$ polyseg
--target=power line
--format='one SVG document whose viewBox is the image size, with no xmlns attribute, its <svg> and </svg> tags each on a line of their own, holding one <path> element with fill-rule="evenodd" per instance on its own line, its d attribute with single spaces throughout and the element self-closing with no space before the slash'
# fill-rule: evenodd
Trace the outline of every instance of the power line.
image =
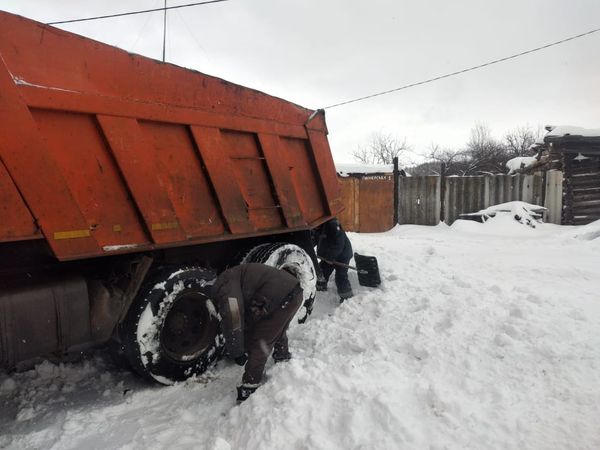
<svg viewBox="0 0 600 450">
<path fill-rule="evenodd" d="M 329 109 L 365 100 L 414 87 L 430 83 L 436 81 L 454 76 L 499 63 L 555 46 L 563 43 L 587 36 L 600 31 L 600 27 L 586 32 L 551 43 L 502 58 L 446 74 L 432 78 L 373 94 L 334 104 L 325 107 L 320 109 Z"/>
<path fill-rule="evenodd" d="M 87 21 L 97 20 L 118 17 L 142 14 L 163 11 L 166 13 L 167 10 L 184 8 L 196 6 L 216 3 L 230 1 L 228 0 L 209 0 L 207 1 L 199 2 L 167 7 L 144 10 L 134 11 L 122 13 L 107 15 L 83 18 L 60 21 L 49 22 L 45 25 L 52 25 L 63 24 Z"/>
</svg>

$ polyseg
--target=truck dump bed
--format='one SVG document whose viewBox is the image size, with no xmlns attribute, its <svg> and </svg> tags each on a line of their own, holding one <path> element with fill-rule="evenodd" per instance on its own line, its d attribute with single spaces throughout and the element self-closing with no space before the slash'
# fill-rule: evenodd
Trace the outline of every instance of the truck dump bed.
<svg viewBox="0 0 600 450">
<path fill-rule="evenodd" d="M 306 229 L 336 214 L 340 210 L 337 181 L 323 115 L 283 100 L 197 72 L 146 58 L 5 12 L 0 12 L 0 227 L 0 242 L 45 238 L 57 259 L 66 260 L 292 231 Z"/>
</svg>

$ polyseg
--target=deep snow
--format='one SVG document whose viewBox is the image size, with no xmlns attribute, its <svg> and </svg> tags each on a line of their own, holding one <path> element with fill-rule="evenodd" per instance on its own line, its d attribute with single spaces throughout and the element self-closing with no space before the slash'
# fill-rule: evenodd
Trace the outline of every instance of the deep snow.
<svg viewBox="0 0 600 450">
<path fill-rule="evenodd" d="M 168 448 L 233 449 L 366 449 L 427 448 L 600 449 L 600 222 L 579 228 L 543 224 L 534 229 L 500 215 L 483 224 L 460 220 L 451 227 L 400 226 L 383 234 L 349 235 L 357 252 L 378 255 L 383 281 L 381 289 L 361 288 L 352 276 L 356 297 L 338 306 L 334 287 L 319 296 L 315 312 L 306 325 L 296 325 L 290 333 L 294 361 L 267 368 L 268 381 L 246 403 L 235 407 L 235 386 L 241 377 L 241 368 L 224 361 L 202 378 L 167 387 L 146 384 L 133 375 L 116 369 L 101 351 L 85 362 L 61 365 L 44 363 L 28 373 L 0 374 L 0 447 L 20 449 Z"/>
</svg>

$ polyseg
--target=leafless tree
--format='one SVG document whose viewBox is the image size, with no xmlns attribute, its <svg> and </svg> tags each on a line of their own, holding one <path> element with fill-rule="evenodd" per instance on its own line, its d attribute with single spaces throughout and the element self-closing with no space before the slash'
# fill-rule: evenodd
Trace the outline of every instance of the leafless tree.
<svg viewBox="0 0 600 450">
<path fill-rule="evenodd" d="M 432 161 L 436 162 L 441 167 L 442 164 L 444 164 L 446 168 L 446 173 L 452 173 L 456 169 L 457 163 L 463 159 L 461 152 L 447 148 L 441 148 L 439 144 L 435 143 L 431 143 L 428 158 Z"/>
<path fill-rule="evenodd" d="M 465 175 L 469 175 L 481 173 L 500 173 L 504 171 L 504 165 L 509 158 L 506 150 L 502 143 L 493 138 L 489 127 L 483 123 L 477 123 L 471 130 L 471 135 L 463 154 L 467 158 L 468 164 L 465 169 Z"/>
<path fill-rule="evenodd" d="M 504 138 L 504 144 L 509 157 L 529 156 L 533 153 L 530 149 L 531 145 L 535 143 L 538 137 L 542 136 L 542 128 L 538 127 L 537 131 L 532 128 L 528 125 L 524 126 L 521 126 L 507 133 Z"/>
<path fill-rule="evenodd" d="M 411 148 L 406 142 L 406 138 L 400 140 L 392 135 L 381 133 L 373 133 L 370 138 L 369 143 L 365 146 L 358 147 L 353 153 L 353 157 L 358 161 L 364 164 L 393 164 L 393 157 L 397 157 L 402 153 L 410 150 Z"/>
</svg>

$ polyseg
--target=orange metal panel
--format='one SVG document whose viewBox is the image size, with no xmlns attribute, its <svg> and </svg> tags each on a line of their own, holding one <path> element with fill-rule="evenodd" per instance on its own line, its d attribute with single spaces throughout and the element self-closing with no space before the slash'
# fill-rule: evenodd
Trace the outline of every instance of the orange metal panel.
<svg viewBox="0 0 600 450">
<path fill-rule="evenodd" d="M 18 89 L 28 105 L 39 109 L 60 110 L 93 114 L 113 115 L 123 117 L 137 118 L 142 120 L 194 125 L 249 132 L 254 132 L 301 138 L 307 138 L 306 130 L 302 124 L 289 124 L 251 117 L 210 112 L 197 109 L 189 109 L 170 104 L 140 102 L 134 99 L 110 97 L 64 90 L 51 89 L 43 86 L 33 86 L 26 84 L 21 84 Z"/>
<path fill-rule="evenodd" d="M 90 115 L 38 110 L 31 111 L 40 133 L 44 137 L 49 152 L 58 165 L 57 171 L 61 172 L 98 243 L 103 248 L 112 248 L 125 245 L 139 245 L 149 242 L 145 232 L 141 226 L 135 206 L 129 198 L 129 194 L 103 137 L 95 117 Z"/>
<path fill-rule="evenodd" d="M 335 216 L 342 208 L 339 192 L 339 188 L 334 163 L 329 146 L 326 135 L 321 132 L 308 129 L 308 133 L 310 145 L 319 176 L 320 183 L 322 186 L 324 194 L 327 200 L 328 214 Z"/>
<path fill-rule="evenodd" d="M 312 111 L 286 101 L 200 73 L 141 57 L 85 38 L 0 11 L 0 158 L 6 165 L 8 189 L 11 205 L 19 199 L 36 219 L 59 259 L 74 259 L 105 254 L 107 250 L 124 252 L 225 240 L 235 237 L 283 233 L 319 223 L 338 211 L 336 177 L 326 137 L 324 115 L 317 115 L 306 125 Z M 24 215 L 15 220 L 18 236 L 26 236 L 32 231 Z"/>
<path fill-rule="evenodd" d="M 213 187 L 223 215 L 229 229 L 232 233 L 250 233 L 254 230 L 250 222 L 246 203 L 238 185 L 234 181 L 232 164 L 227 154 L 222 151 L 221 147 L 222 137 L 219 129 L 213 128 L 192 126 L 191 131 Z"/>
<path fill-rule="evenodd" d="M 181 226 L 189 239 L 205 236 L 212 236 L 224 233 L 225 228 L 219 208 L 196 151 L 192 137 L 187 127 L 181 125 L 163 124 L 155 122 L 140 122 L 140 126 L 148 146 L 145 152 L 150 160 L 154 161 L 156 165 L 150 173 L 155 173 L 159 181 L 160 188 L 165 191 L 174 207 Z"/>
<path fill-rule="evenodd" d="M 283 138 L 284 160 L 289 170 L 291 181 L 298 198 L 300 209 L 305 220 L 310 224 L 327 215 L 322 193 L 320 189 L 320 182 L 312 161 L 307 140 Z"/>
<path fill-rule="evenodd" d="M 0 241 L 4 241 L 28 239 L 40 237 L 40 234 L 35 225 L 33 217 L 27 208 L 8 173 L 2 161 L 0 163 Z"/>
<path fill-rule="evenodd" d="M 12 76 L 0 57 L 0 137 L 0 157 L 4 163 L 11 177 L 26 200 L 29 207 L 53 250 L 59 258 L 77 254 L 93 254 L 100 250 L 91 232 L 89 224 L 82 214 L 46 145 L 40 135 L 30 112 L 18 94 Z"/>
<path fill-rule="evenodd" d="M 287 225 L 291 227 L 306 226 L 306 222 L 303 217 L 295 190 L 290 177 L 290 172 L 291 168 L 287 165 L 283 151 L 283 144 L 280 137 L 271 135 L 259 134 L 259 139 L 266 162 L 277 194 L 278 200 L 283 212 Z"/>
<path fill-rule="evenodd" d="M 264 158 L 260 151 L 258 142 L 255 134 L 226 131 L 221 131 L 221 149 L 225 157 L 229 156 L 234 175 L 246 203 L 253 228 L 257 230 L 273 229 L 283 227 L 283 223 L 280 205 L 276 201 Z"/>
<path fill-rule="evenodd" d="M 340 177 L 339 180 L 342 202 L 344 209 L 337 215 L 345 231 L 352 231 L 359 232 L 359 220 L 358 187 L 358 180 L 353 177 Z"/>
<path fill-rule="evenodd" d="M 381 176 L 365 177 L 359 180 L 359 214 L 360 232 L 381 232 L 386 231 L 392 228 L 394 224 L 393 218 L 394 214 L 393 198 L 394 186 L 393 175 L 379 175 Z"/>
<path fill-rule="evenodd" d="M 130 192 L 145 222 L 145 229 L 152 237 L 153 242 L 158 243 L 185 240 L 186 236 L 181 227 L 171 202 L 166 192 L 163 188 L 156 173 L 156 163 L 153 152 L 148 151 L 149 144 L 145 139 L 136 120 L 127 118 L 108 116 L 97 116 L 98 120 L 115 158 L 120 168 Z"/>
<path fill-rule="evenodd" d="M 170 64 L 131 54 L 123 50 L 21 17 L 0 11 L 0 51 L 12 74 L 24 84 L 48 87 L 48 91 L 56 93 L 57 89 L 127 99 L 142 99 L 149 104 L 169 104 L 191 109 L 199 109 L 220 114 L 261 118 L 274 122 L 302 125 L 312 111 L 252 89 L 245 88 L 223 80 Z"/>
</svg>

